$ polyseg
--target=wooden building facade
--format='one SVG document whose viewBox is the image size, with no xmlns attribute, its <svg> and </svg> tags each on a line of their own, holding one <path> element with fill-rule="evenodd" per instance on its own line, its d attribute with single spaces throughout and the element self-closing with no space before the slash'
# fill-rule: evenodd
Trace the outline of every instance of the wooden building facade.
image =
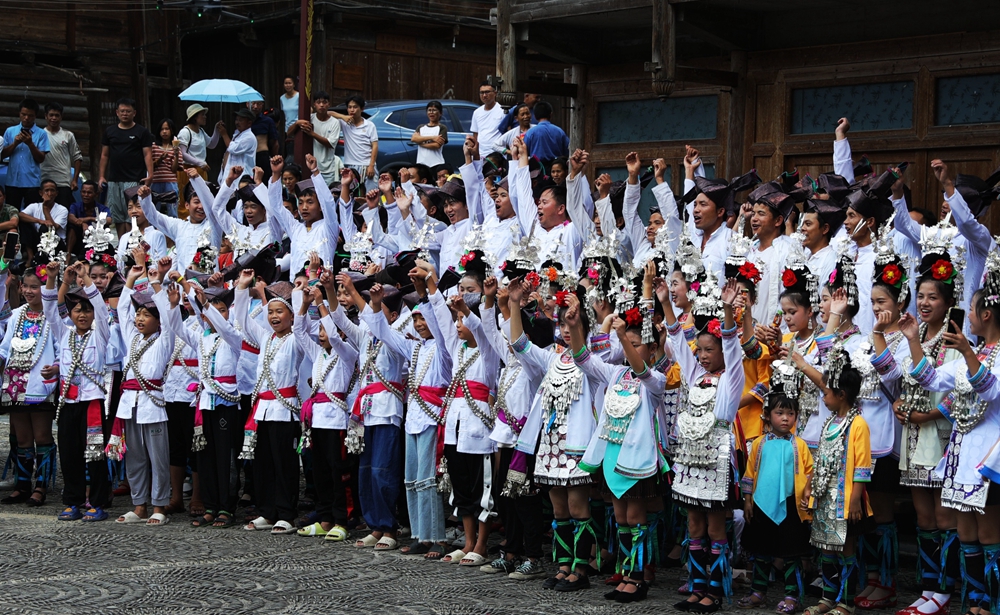
<svg viewBox="0 0 1000 615">
<path fill-rule="evenodd" d="M 499 0 L 498 73 L 517 83 L 521 60 L 534 56 L 563 61 L 574 113 L 568 124 L 574 144 L 589 150 L 597 168 L 623 173 L 625 154 L 636 150 L 646 162 L 663 156 L 671 166 L 671 181 L 676 192 L 682 187 L 684 145 L 698 146 L 710 173 L 731 177 L 754 167 L 765 181 L 794 168 L 814 175 L 831 169 L 833 132 L 838 118 L 848 116 L 854 124 L 849 136 L 856 159 L 866 153 L 878 170 L 906 160 L 912 166 L 907 175 L 916 206 L 937 212 L 942 199 L 928 162 L 941 157 L 957 171 L 985 177 L 1000 165 L 1000 30 L 995 30 L 1000 7 L 986 3 L 957 0 L 944 6 L 922 0 L 908 3 L 904 12 L 888 6 L 795 0 L 615 0 L 609 1 Z M 1000 233 L 1000 212 L 995 207 L 989 217 L 991 229 Z M 514 42 L 514 51 L 503 54 L 505 40 Z"/>
<path fill-rule="evenodd" d="M 30 96 L 42 105 L 54 99 L 66 106 L 64 126 L 75 132 L 83 150 L 85 175 L 96 176 L 104 127 L 115 121 L 114 101 L 123 96 L 138 101 L 137 121 L 152 128 L 163 118 L 172 118 L 179 128 L 188 104 L 176 97 L 189 84 L 202 78 L 229 78 L 242 80 L 264 94 L 267 106 L 278 108 L 284 75 L 299 75 L 299 0 L 250 1 L 188 0 L 109 0 L 103 3 L 69 0 L 6 10 L 5 27 L 0 33 L 0 128 L 17 122 L 19 100 Z M 375 6 L 365 2 L 315 0 L 312 24 L 313 90 L 327 89 L 335 103 L 357 93 L 369 100 L 386 99 L 456 98 L 477 101 L 479 84 L 495 71 L 495 34 L 490 22 L 490 0 L 387 0 Z M 210 124 L 222 118 L 232 128 L 234 105 L 209 103 Z M 221 160 L 221 147 L 210 154 L 209 163 Z M 534 70 L 544 73 L 550 66 L 542 61 Z M 554 74 L 561 81 L 559 66 Z"/>
</svg>

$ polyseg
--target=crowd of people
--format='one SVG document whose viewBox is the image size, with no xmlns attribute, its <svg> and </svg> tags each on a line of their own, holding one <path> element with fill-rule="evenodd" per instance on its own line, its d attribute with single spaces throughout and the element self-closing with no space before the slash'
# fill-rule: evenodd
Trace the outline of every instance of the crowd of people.
<svg viewBox="0 0 1000 615">
<path fill-rule="evenodd" d="M 45 130 L 35 126 L 35 103 L 21 103 L 21 124 L 6 131 L 2 153 L 11 159 L 1 226 L 8 230 L 0 276 L 4 293 L 1 408 L 10 415 L 12 491 L 2 503 L 39 506 L 50 493 L 61 461 L 63 521 L 104 521 L 116 490 L 133 504 L 116 522 L 162 526 L 184 510 L 184 480 L 192 473 L 191 527 L 228 527 L 345 541 L 350 527 L 367 532 L 353 546 L 480 568 L 563 592 L 587 589 L 593 575 L 609 571 L 609 601 L 644 600 L 656 569 L 688 566 L 680 611 L 714 613 L 732 593 L 732 560 L 739 553 L 751 571 L 750 593 L 735 600 L 740 608 L 762 608 L 774 591 L 777 613 L 842 614 L 897 606 L 898 555 L 895 504 L 902 484 L 916 509 L 920 596 L 901 615 L 945 615 L 955 598 L 970 615 L 996 613 L 1000 584 L 1000 368 L 1000 251 L 980 219 L 1000 189 L 1000 173 L 986 179 L 960 174 L 938 159 L 928 168 L 943 191 L 942 220 L 911 205 L 902 165 L 879 171 L 851 154 L 846 117 L 836 126 L 832 171 L 815 177 L 789 172 L 764 183 L 753 171 L 730 180 L 706 177 L 699 151 L 686 147 L 683 196 L 673 194 L 665 161 L 626 156 L 627 179 L 589 178 L 589 154 L 570 147 L 547 102 L 531 96 L 505 114 L 486 82 L 460 169 L 442 167 L 441 103 L 427 104 L 428 122 L 414 131 L 420 162 L 390 174 L 377 171 L 377 137 L 359 96 L 348 99 L 346 116 L 330 111 L 328 95 L 317 93 L 312 117 L 285 123 L 314 141 L 299 170 L 278 154 L 270 125 L 256 131 L 262 102 L 239 110 L 231 138 L 222 123 L 205 135 L 206 108 L 193 104 L 174 147 L 172 121 L 161 122 L 157 139 L 134 122 L 134 102 L 118 101 L 119 123 L 106 131 L 99 184 L 84 184 L 82 203 L 59 204 L 79 177 L 79 151 L 59 127 L 59 105 L 47 105 Z M 206 149 L 222 138 L 228 151 L 216 185 L 207 180 Z M 184 168 L 177 209 L 158 207 L 157 195 L 174 190 L 178 168 Z M 505 535 L 493 560 L 488 539 L 499 521 Z M 657 204 L 640 216 L 640 194 L 650 185 Z M 459 525 L 465 544 L 452 549 L 447 520 Z M 813 584 L 821 598 L 807 608 L 804 588 Z M 299 517 L 302 482 L 312 510 Z M 346 139 L 343 161 L 333 151 L 340 134 Z M 552 553 L 541 551 L 550 525 Z"/>
</svg>

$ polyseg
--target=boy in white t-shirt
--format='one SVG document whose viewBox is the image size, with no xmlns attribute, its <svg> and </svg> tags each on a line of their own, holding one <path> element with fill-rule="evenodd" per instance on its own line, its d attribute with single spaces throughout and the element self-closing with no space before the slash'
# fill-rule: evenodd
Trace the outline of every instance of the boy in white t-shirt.
<svg viewBox="0 0 1000 615">
<path fill-rule="evenodd" d="M 500 122 L 504 119 L 505 115 L 502 107 L 496 103 L 496 88 L 490 83 L 484 81 L 480 87 L 479 92 L 483 105 L 477 108 L 473 113 L 470 129 L 479 146 L 480 157 L 484 158 L 493 152 L 494 143 L 501 135 L 499 128 Z"/>
<path fill-rule="evenodd" d="M 300 130 L 307 136 L 314 140 L 313 153 L 322 177 L 327 185 L 339 180 L 340 172 L 343 167 L 343 163 L 335 151 L 341 135 L 341 121 L 329 113 L 330 102 L 328 92 L 322 91 L 316 93 L 313 99 L 314 112 L 309 120 L 298 120 L 289 128 L 287 133 L 290 137 Z M 374 127 L 369 121 L 372 131 Z M 345 139 L 345 155 L 346 153 L 346 137 Z"/>
<path fill-rule="evenodd" d="M 330 115 L 339 120 L 344 140 L 344 166 L 354 169 L 365 181 L 366 190 L 376 189 L 378 173 L 376 166 L 376 162 L 378 154 L 378 135 L 374 124 L 364 118 L 363 113 L 365 102 L 361 96 L 355 95 L 347 99 L 347 115 L 331 112 Z"/>
</svg>

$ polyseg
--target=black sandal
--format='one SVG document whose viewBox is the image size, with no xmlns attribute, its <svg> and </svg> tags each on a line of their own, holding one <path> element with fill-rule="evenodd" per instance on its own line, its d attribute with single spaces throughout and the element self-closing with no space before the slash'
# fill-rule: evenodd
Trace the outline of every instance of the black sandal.
<svg viewBox="0 0 1000 615">
<path fill-rule="evenodd" d="M 216 516 L 212 513 L 206 510 L 203 515 L 198 518 L 193 519 L 190 523 L 191 526 L 196 528 L 207 527 L 212 525 L 216 519 Z"/>
<path fill-rule="evenodd" d="M 445 546 L 440 544 L 433 544 L 428 550 L 426 554 L 424 554 L 424 559 L 428 561 L 440 561 L 444 557 L 445 553 Z M 427 557 L 432 553 L 437 555 L 437 557 Z"/>
<path fill-rule="evenodd" d="M 27 506 L 32 507 L 40 507 L 44 505 L 46 501 L 46 492 L 44 489 L 36 487 L 29 496 L 25 502 Z M 31 497 L 35 494 L 40 494 L 42 497 L 38 499 Z"/>
<path fill-rule="evenodd" d="M 235 518 L 229 513 L 225 511 L 220 511 L 210 527 L 217 528 L 227 528 L 233 526 L 236 522 Z"/>
<path fill-rule="evenodd" d="M 23 491 L 18 489 L 9 496 L 0 500 L 0 504 L 17 504 L 26 502 L 30 497 L 32 492 L 25 490 Z M 18 495 L 14 495 L 15 492 Z"/>
<path fill-rule="evenodd" d="M 422 542 L 417 540 L 413 542 L 405 548 L 404 552 L 401 548 L 400 552 L 404 555 L 424 555 L 431 551 L 431 544 Z"/>
</svg>

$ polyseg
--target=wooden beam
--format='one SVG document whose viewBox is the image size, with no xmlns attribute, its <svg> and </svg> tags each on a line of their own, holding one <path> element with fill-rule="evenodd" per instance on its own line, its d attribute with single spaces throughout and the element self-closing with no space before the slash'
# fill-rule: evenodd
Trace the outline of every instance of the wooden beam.
<svg viewBox="0 0 1000 615">
<path fill-rule="evenodd" d="M 574 37 L 566 37 L 562 40 L 549 34 L 544 34 L 541 26 L 533 28 L 528 24 L 517 24 L 515 28 L 517 44 L 523 47 L 547 56 L 559 62 L 570 64 L 584 64 L 589 63 L 590 59 L 581 57 L 579 41 Z"/>
<path fill-rule="evenodd" d="M 513 0 L 497 0 L 497 35 L 496 68 L 495 76 L 500 80 L 500 90 L 497 96 L 497 102 L 506 107 L 516 104 L 517 62 L 516 41 L 514 25 L 511 19 L 511 12 Z"/>
<path fill-rule="evenodd" d="M 742 49 L 741 46 L 698 26 L 691 22 L 684 19 L 682 14 L 682 19 L 678 20 L 677 27 L 681 32 L 726 51 L 736 51 Z"/>
<path fill-rule="evenodd" d="M 675 9 L 665 0 L 654 0 L 652 7 L 652 17 L 651 26 L 652 42 L 651 61 L 648 69 L 652 74 L 652 90 L 661 98 L 668 96 L 674 91 L 676 76 L 676 50 Z"/>
<path fill-rule="evenodd" d="M 582 64 L 574 64 L 569 71 L 570 82 L 576 85 L 578 94 L 571 99 L 569 130 L 570 152 L 577 148 L 585 148 L 585 128 L 587 107 L 586 103 L 587 91 L 586 85 L 587 79 L 587 66 Z"/>
<path fill-rule="evenodd" d="M 524 23 L 541 20 L 549 20 L 591 14 L 614 12 L 631 9 L 646 8 L 652 6 L 652 0 L 617 0 L 610 2 L 603 0 L 523 0 L 512 3 L 511 22 L 516 23 Z"/>
<path fill-rule="evenodd" d="M 676 70 L 676 80 L 686 82 L 720 86 L 733 88 L 737 86 L 739 82 L 739 74 L 729 71 L 700 68 L 678 66 Z"/>
<path fill-rule="evenodd" d="M 554 96 L 559 96 L 573 98 L 577 97 L 579 89 L 577 84 L 545 80 L 519 80 L 516 85 L 518 91 Z"/>
</svg>

